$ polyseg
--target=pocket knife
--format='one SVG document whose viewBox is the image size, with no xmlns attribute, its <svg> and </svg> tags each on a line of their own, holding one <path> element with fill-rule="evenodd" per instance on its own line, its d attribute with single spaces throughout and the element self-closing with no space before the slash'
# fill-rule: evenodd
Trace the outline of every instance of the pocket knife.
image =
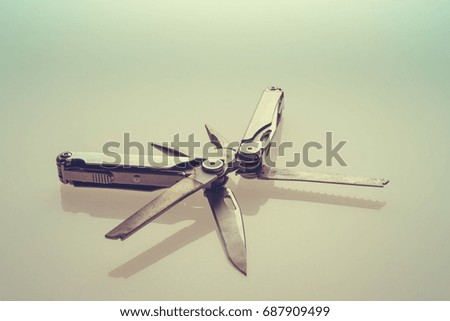
<svg viewBox="0 0 450 321">
<path fill-rule="evenodd" d="M 246 238 L 241 210 L 234 194 L 226 185 L 230 172 L 248 179 L 299 181 L 375 187 L 384 187 L 389 180 L 377 178 L 350 177 L 341 175 L 302 171 L 295 168 L 283 168 L 271 167 L 266 160 L 284 108 L 284 92 L 279 87 L 271 86 L 264 90 L 242 139 L 238 144 L 231 144 L 218 132 L 209 125 L 205 125 L 210 141 L 214 147 L 214 152 L 199 156 L 189 155 L 176 148 L 153 143 L 154 147 L 162 152 L 160 156 L 154 154 L 152 164 L 143 164 L 141 155 L 121 155 L 118 161 L 111 162 L 111 158 L 103 153 L 77 152 L 63 152 L 57 156 L 57 166 L 59 178 L 62 183 L 77 186 L 146 190 L 167 189 L 104 236 L 109 239 L 126 239 L 178 203 L 196 192 L 203 190 L 212 211 L 224 249 L 231 263 L 243 274 L 247 274 Z"/>
</svg>

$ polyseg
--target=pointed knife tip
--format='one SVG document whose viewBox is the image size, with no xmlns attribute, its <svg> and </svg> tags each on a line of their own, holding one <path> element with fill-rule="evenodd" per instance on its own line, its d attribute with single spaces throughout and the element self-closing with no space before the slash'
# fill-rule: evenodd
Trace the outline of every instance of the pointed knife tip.
<svg viewBox="0 0 450 321">
<path fill-rule="evenodd" d="M 206 130 L 209 136 L 210 134 L 211 136 L 212 131 L 211 133 L 211 126 L 210 125 L 205 123 L 204 125 Z"/>
<path fill-rule="evenodd" d="M 246 262 L 236 262 L 232 260 L 231 261 L 231 262 L 240 272 L 246 276 L 247 276 L 247 266 Z"/>
<path fill-rule="evenodd" d="M 240 272 L 245 276 L 247 276 L 247 271 L 246 267 L 240 268 L 242 267 L 237 267 Z"/>
</svg>

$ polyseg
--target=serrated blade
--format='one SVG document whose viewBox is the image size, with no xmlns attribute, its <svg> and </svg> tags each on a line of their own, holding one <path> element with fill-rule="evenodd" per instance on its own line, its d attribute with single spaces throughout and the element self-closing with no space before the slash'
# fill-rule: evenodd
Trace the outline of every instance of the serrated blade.
<svg viewBox="0 0 450 321">
<path fill-rule="evenodd" d="M 349 176 L 334 174 L 303 171 L 299 171 L 295 169 L 287 168 L 276 168 L 267 166 L 263 166 L 258 176 L 259 179 L 277 180 L 294 181 L 300 181 L 335 184 L 375 187 L 384 187 L 389 181 L 389 180 L 382 178 L 353 177 Z"/>
<path fill-rule="evenodd" d="M 154 220 L 169 209 L 187 197 L 203 188 L 210 183 L 217 179 L 217 175 L 204 172 L 199 168 L 194 168 L 194 173 L 178 182 L 161 194 L 105 235 L 106 238 L 111 239 L 119 239 L 124 240 L 149 223 Z"/>
<path fill-rule="evenodd" d="M 229 259 L 233 265 L 245 275 L 247 274 L 247 258 L 245 232 L 240 208 L 234 195 L 230 189 L 224 187 L 217 189 L 207 189 L 204 193 L 208 200 L 213 213 L 224 248 Z M 229 202 L 226 201 L 228 198 Z"/>
</svg>

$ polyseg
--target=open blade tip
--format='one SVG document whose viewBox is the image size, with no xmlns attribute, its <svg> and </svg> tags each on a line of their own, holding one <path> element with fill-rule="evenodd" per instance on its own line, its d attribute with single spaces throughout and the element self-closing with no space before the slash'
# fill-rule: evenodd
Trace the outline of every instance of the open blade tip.
<svg viewBox="0 0 450 321">
<path fill-rule="evenodd" d="M 243 274 L 246 276 L 247 276 L 247 266 L 246 261 L 244 262 L 237 263 L 230 259 L 230 260 L 235 267 Z"/>
</svg>

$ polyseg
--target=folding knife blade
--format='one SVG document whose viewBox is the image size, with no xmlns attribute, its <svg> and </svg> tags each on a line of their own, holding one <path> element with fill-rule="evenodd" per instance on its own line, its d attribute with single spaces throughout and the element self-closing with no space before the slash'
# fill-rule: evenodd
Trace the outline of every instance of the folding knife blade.
<svg viewBox="0 0 450 321">
<path fill-rule="evenodd" d="M 205 123 L 205 127 L 207 132 L 210 139 L 210 142 L 215 145 L 218 149 L 221 149 L 229 147 L 230 144 L 227 139 L 226 139 L 216 130 L 209 125 Z"/>
<path fill-rule="evenodd" d="M 152 147 L 156 148 L 157 149 L 163 153 L 169 156 L 184 157 L 188 157 L 190 156 L 174 148 L 156 143 L 151 143 Z"/>
<path fill-rule="evenodd" d="M 207 189 L 204 193 L 208 200 L 213 213 L 224 248 L 231 263 L 245 275 L 247 274 L 247 264 L 246 241 L 243 221 L 241 211 L 233 192 L 229 189 L 223 187 L 218 189 Z M 226 198 L 230 200 L 230 202 L 226 202 Z"/>
<path fill-rule="evenodd" d="M 204 172 L 201 168 L 195 168 L 193 173 L 188 177 L 184 178 L 154 199 L 105 235 L 106 238 L 111 239 L 119 239 L 124 240 L 171 208 L 172 207 L 181 201 L 204 187 L 218 178 L 217 175 Z"/>
<path fill-rule="evenodd" d="M 361 186 L 376 187 L 384 187 L 390 181 L 383 178 L 376 178 L 354 177 L 335 174 L 301 171 L 289 168 L 275 168 L 264 165 L 258 175 L 259 179 L 275 180 L 296 181 L 337 184 Z"/>
</svg>

